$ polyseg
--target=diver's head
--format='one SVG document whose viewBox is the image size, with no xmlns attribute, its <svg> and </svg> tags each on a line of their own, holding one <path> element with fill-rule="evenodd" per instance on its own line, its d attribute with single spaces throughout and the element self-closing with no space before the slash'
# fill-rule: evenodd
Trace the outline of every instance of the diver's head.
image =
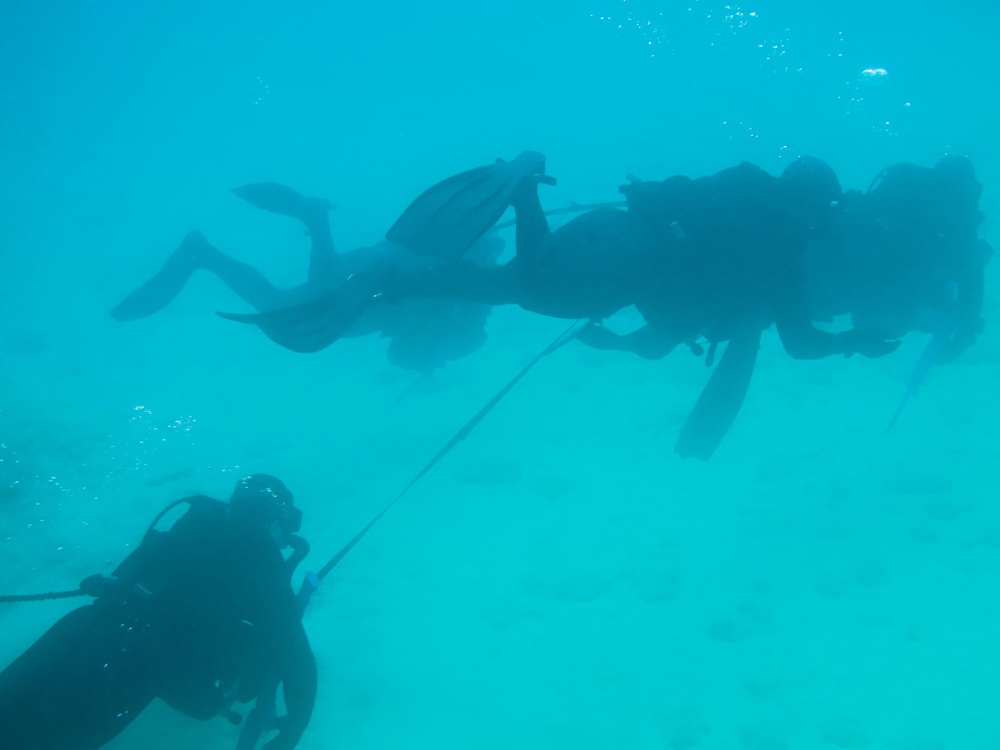
<svg viewBox="0 0 1000 750">
<path fill-rule="evenodd" d="M 961 155 L 949 154 L 942 158 L 935 164 L 934 169 L 937 174 L 957 191 L 970 193 L 977 201 L 983 188 L 976 178 L 975 171 L 970 159 Z"/>
<path fill-rule="evenodd" d="M 789 195 L 797 204 L 824 209 L 840 199 L 842 192 L 839 181 L 831 167 L 817 157 L 801 156 L 786 167 L 780 176 L 779 181 Z"/>
<path fill-rule="evenodd" d="M 948 155 L 939 160 L 933 169 L 941 195 L 940 199 L 946 209 L 966 228 L 978 226 L 983 219 L 983 215 L 978 209 L 978 202 L 982 193 L 982 185 L 977 179 L 973 165 L 968 158 L 956 155 Z"/>
<path fill-rule="evenodd" d="M 260 525 L 271 531 L 281 546 L 287 546 L 287 538 L 298 532 L 301 526 L 302 511 L 294 506 L 292 495 L 282 481 L 268 474 L 253 474 L 242 478 L 236 484 L 230 500 L 230 506 L 233 517 L 254 525 Z"/>
</svg>

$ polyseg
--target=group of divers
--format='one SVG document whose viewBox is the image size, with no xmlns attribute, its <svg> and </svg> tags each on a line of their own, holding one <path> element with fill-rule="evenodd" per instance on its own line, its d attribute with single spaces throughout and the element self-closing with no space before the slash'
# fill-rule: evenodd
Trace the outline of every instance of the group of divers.
<svg viewBox="0 0 1000 750">
<path fill-rule="evenodd" d="M 456 175 L 429 188 L 410 205 L 386 234 L 386 242 L 345 253 L 335 251 L 329 224 L 330 203 L 270 182 L 245 186 L 234 191 L 253 206 L 300 221 L 312 239 L 308 279 L 292 289 L 278 289 L 254 268 L 221 252 L 196 231 L 187 236 L 156 275 L 125 298 L 110 314 L 121 322 L 147 317 L 169 305 L 196 270 L 210 271 L 258 312 L 223 316 L 256 325 L 277 344 L 299 352 L 315 352 L 346 336 L 383 335 L 393 363 L 423 372 L 475 351 L 485 343 L 484 325 L 492 305 L 515 304 L 542 315 L 578 321 L 570 336 L 585 345 L 657 360 L 681 345 L 715 366 L 674 447 L 681 456 L 708 460 L 736 418 L 751 379 L 763 331 L 774 325 L 784 349 L 794 359 L 840 356 L 885 357 L 909 331 L 930 335 L 907 387 L 914 389 L 929 368 L 960 355 L 983 329 L 984 269 L 993 250 L 979 234 L 981 186 L 968 159 L 950 154 L 929 168 L 903 162 L 882 170 L 867 191 L 843 190 L 830 166 L 812 157 L 797 158 L 776 177 L 747 162 L 697 180 L 678 175 L 659 182 L 634 179 L 620 188 L 625 203 L 573 208 L 575 217 L 553 231 L 538 196 L 538 184 L 554 184 L 541 153 L 527 153 Z M 0 674 L 0 721 L 7 750 L 82 750 L 101 747 L 120 732 L 156 697 L 195 719 L 225 716 L 243 725 L 236 748 L 252 750 L 265 732 L 278 731 L 264 746 L 270 750 L 293 749 L 309 724 L 317 688 L 317 669 L 301 619 L 314 578 L 296 594 L 291 575 L 308 550 L 292 495 L 278 478 L 256 473 L 239 480 L 228 503 L 204 496 L 183 497 L 155 518 L 139 546 L 109 575 L 90 575 L 75 592 L 95 599 L 66 615 Z M 515 209 L 516 253 L 505 263 L 495 229 L 508 207 Z M 634 331 L 615 332 L 602 321 L 633 305 L 645 323 Z M 178 504 L 188 509 L 168 530 L 156 526 Z M 252 701 L 256 704 L 244 721 L 233 705 Z M 350 545 L 320 571 L 324 576 Z"/>
</svg>

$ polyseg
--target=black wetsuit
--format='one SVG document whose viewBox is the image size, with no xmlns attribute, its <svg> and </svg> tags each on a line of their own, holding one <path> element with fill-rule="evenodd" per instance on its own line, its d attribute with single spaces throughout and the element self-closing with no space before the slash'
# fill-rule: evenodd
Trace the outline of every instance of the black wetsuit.
<svg viewBox="0 0 1000 750">
<path fill-rule="evenodd" d="M 328 218 L 329 204 L 319 199 L 302 197 L 287 187 L 266 183 L 236 190 L 242 196 L 252 195 L 251 204 L 303 220 L 312 239 L 307 281 L 291 288 L 278 288 L 254 267 L 214 248 L 199 232 L 190 232 L 158 272 L 124 298 L 109 314 L 121 322 L 147 317 L 166 307 L 182 291 L 192 274 L 200 270 L 210 272 L 259 313 L 312 302 L 335 290 L 352 277 L 391 262 L 405 264 L 411 261 L 410 252 L 387 243 L 340 253 L 335 250 Z M 341 333 L 346 337 L 361 337 L 376 333 L 389 340 L 387 355 L 391 363 L 403 368 L 426 373 L 478 350 L 486 342 L 485 323 L 491 311 L 490 306 L 446 299 L 409 299 L 401 304 L 369 307 Z M 492 268 L 503 249 L 503 242 L 494 235 L 482 237 L 462 256 L 469 262 Z M 315 351 L 308 334 L 300 336 L 291 347 L 301 351 Z"/>
<path fill-rule="evenodd" d="M 952 157 L 933 169 L 932 185 L 914 185 L 912 170 L 899 181 L 913 187 L 885 203 L 877 190 L 863 197 L 868 210 L 841 205 L 843 195 L 833 171 L 817 160 L 796 160 L 802 167 L 775 177 L 748 162 L 696 180 L 680 176 L 657 182 L 636 181 L 622 188 L 629 208 L 589 210 L 551 232 L 537 195 L 538 174 L 527 175 L 507 198 L 516 211 L 517 256 L 504 266 L 482 267 L 447 256 L 359 275 L 315 304 L 239 319 L 256 323 L 271 339 L 291 348 L 303 337 L 315 342 L 315 350 L 334 341 L 362 311 L 414 297 L 459 299 L 493 305 L 512 304 L 551 317 L 591 319 L 576 335 L 579 341 L 598 348 L 629 351 L 651 359 L 663 357 L 682 343 L 701 353 L 701 340 L 710 344 L 708 363 L 717 344 L 729 342 L 679 439 L 676 451 L 685 456 L 709 457 L 736 416 L 750 383 L 762 332 L 774 324 L 786 352 L 795 359 L 814 359 L 840 354 L 879 357 L 892 352 L 908 329 L 930 330 L 956 350 L 969 344 L 981 326 L 982 269 L 990 247 L 976 238 L 979 186 L 967 161 Z M 636 305 L 647 325 L 621 336 L 600 321 L 629 305 Z M 852 313 L 852 328 L 832 333 L 816 327 L 813 321 Z M 940 310 L 941 306 L 954 308 L 942 325 L 917 319 L 925 307 Z M 950 287 L 957 287 L 953 304 L 941 305 Z M 914 217 L 935 217 L 935 222 L 914 222 Z"/>
<path fill-rule="evenodd" d="M 795 358 L 809 359 L 860 351 L 879 357 L 894 346 L 852 331 L 835 334 L 821 331 L 812 326 L 804 279 L 803 259 L 810 236 L 826 230 L 821 224 L 835 221 L 829 206 L 813 206 L 782 184 L 780 180 L 747 162 L 715 174 L 694 180 L 683 177 L 624 186 L 629 210 L 605 209 L 589 210 L 551 233 L 533 186 L 516 195 L 513 204 L 517 214 L 517 257 L 503 268 L 484 268 L 461 262 L 432 262 L 426 268 L 400 270 L 380 288 L 387 300 L 416 296 L 468 298 L 491 304 L 517 304 L 530 311 L 561 318 L 604 318 L 631 304 L 636 306 L 650 325 L 636 337 L 620 337 L 591 330 L 579 337 L 586 343 L 604 348 L 625 348 L 652 357 L 664 356 L 676 345 L 703 337 L 714 343 L 753 334 L 775 323 L 787 352 Z"/>
<path fill-rule="evenodd" d="M 666 257 L 655 282 L 634 302 L 647 321 L 665 339 L 665 349 L 703 337 L 713 343 L 759 332 L 775 323 L 786 351 L 795 358 L 813 359 L 851 350 L 851 337 L 818 331 L 812 325 L 804 287 L 803 255 L 810 235 L 826 231 L 825 225 L 832 221 L 828 206 L 814 206 L 798 198 L 778 179 L 747 162 L 721 172 L 693 180 L 678 176 L 659 183 L 634 183 L 621 188 L 629 200 L 629 214 L 657 238 L 658 251 Z"/>
<path fill-rule="evenodd" d="M 810 305 L 815 319 L 850 313 L 854 327 L 891 339 L 915 330 L 940 336 L 943 325 L 947 330 L 947 357 L 954 356 L 973 343 L 983 327 L 984 270 L 993 250 L 977 233 L 984 216 L 977 206 L 982 190 L 969 160 L 949 155 L 930 168 L 904 163 L 884 169 L 867 193 L 849 191 L 842 197 L 838 232 L 832 243 L 810 247 L 807 257 Z"/>
<path fill-rule="evenodd" d="M 136 550 L 113 572 L 118 581 L 91 604 L 69 612 L 0 675 L 0 743 L 5 750 L 82 750 L 100 747 L 121 731 L 156 697 L 200 720 L 226 714 L 234 700 L 248 701 L 280 681 L 289 713 L 274 747 L 293 748 L 309 721 L 315 698 L 317 672 L 284 561 L 268 530 L 231 518 L 226 504 L 201 495 L 190 499 L 191 509 L 167 532 L 150 531 Z"/>
</svg>

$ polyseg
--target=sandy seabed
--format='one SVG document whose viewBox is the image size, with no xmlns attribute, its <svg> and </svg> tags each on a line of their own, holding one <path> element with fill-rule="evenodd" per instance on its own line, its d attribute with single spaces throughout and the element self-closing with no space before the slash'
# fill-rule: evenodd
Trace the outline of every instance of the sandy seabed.
<svg viewBox="0 0 1000 750">
<path fill-rule="evenodd" d="M 886 360 L 790 361 L 769 333 L 743 413 L 711 463 L 681 460 L 671 452 L 674 438 L 709 371 L 683 350 L 655 364 L 570 344 L 542 361 L 477 428 L 397 503 L 324 583 L 305 615 L 321 674 L 316 715 L 300 747 L 625 748 L 994 748 L 999 741 L 994 702 L 1000 688 L 996 581 L 1000 566 L 1000 514 L 994 501 L 996 337 L 988 336 L 960 362 L 934 371 L 890 435 L 884 430 L 923 342 L 916 336 Z M 241 474 L 263 470 L 285 478 L 305 513 L 304 531 L 314 548 L 304 567 L 317 568 L 403 487 L 480 406 L 565 326 L 512 308 L 494 311 L 485 348 L 418 383 L 401 402 L 413 376 L 386 363 L 379 339 L 348 340 L 310 357 L 281 351 L 256 331 L 214 318 L 205 300 L 222 293 L 204 278 L 169 312 L 139 323 L 116 325 L 90 304 L 77 335 L 53 325 L 8 334 L 3 419 L 4 592 L 70 589 L 86 574 L 108 571 L 133 547 L 158 509 L 176 497 L 199 491 L 223 497 Z M 221 720 L 198 724 L 156 705 L 109 747 L 231 747 L 238 731 Z M 2 659 L 8 662 L 77 601 L 6 606 L 0 623 Z M 615 325 L 636 325 L 628 312 Z"/>
</svg>

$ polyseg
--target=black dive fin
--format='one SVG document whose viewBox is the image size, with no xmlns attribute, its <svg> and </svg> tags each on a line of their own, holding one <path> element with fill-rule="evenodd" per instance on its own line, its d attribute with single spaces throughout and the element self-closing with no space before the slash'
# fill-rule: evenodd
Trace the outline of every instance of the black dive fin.
<svg viewBox="0 0 1000 750">
<path fill-rule="evenodd" d="M 111 317 L 120 322 L 124 322 L 148 317 L 164 308 L 179 294 L 194 271 L 201 267 L 205 254 L 213 250 L 200 232 L 194 231 L 186 236 L 179 247 L 170 255 L 162 268 L 151 278 L 129 294 L 110 311 Z"/>
<path fill-rule="evenodd" d="M 675 450 L 681 457 L 708 460 L 726 435 L 741 407 L 748 389 L 759 349 L 760 331 L 732 338 L 728 343 L 722 357 L 688 417 L 675 444 Z"/>
<path fill-rule="evenodd" d="M 231 189 L 237 196 L 253 206 L 269 212 L 294 218 L 309 225 L 317 218 L 326 215 L 333 207 L 329 202 L 323 199 L 303 196 L 291 188 L 280 184 L 267 182 L 250 184 Z"/>
<path fill-rule="evenodd" d="M 216 313 L 221 317 L 238 322 L 255 324 L 270 339 L 284 348 L 301 353 L 311 353 L 319 351 L 338 340 L 350 327 L 361 312 L 346 308 L 328 295 L 319 299 L 279 310 L 254 314 Z"/>
<path fill-rule="evenodd" d="M 270 339 L 284 348 L 301 353 L 313 353 L 330 345 L 343 336 L 377 298 L 385 280 L 385 271 L 377 265 L 353 275 L 333 293 L 326 294 L 308 302 L 277 310 L 252 314 L 216 313 L 221 317 L 238 322 L 254 324 Z"/>
<path fill-rule="evenodd" d="M 470 170 L 448 178 L 425 191 L 403 213 L 386 234 L 386 239 L 419 254 L 451 259 L 458 259 L 499 220 L 508 206 L 517 187 L 525 178 L 544 173 L 545 159 L 541 153 L 528 151 L 509 162 L 499 161 L 495 164 Z"/>
</svg>

